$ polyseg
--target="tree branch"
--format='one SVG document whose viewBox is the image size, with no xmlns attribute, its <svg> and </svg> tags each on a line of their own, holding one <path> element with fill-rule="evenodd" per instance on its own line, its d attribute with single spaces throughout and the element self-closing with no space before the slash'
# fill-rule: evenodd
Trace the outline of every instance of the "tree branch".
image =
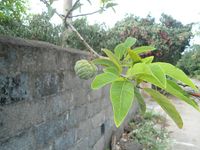
<svg viewBox="0 0 200 150">
<path fill-rule="evenodd" d="M 65 16 L 64 20 L 67 20 L 67 18 L 71 18 L 70 15 L 80 1 L 81 0 L 76 0 L 76 1 L 73 6 L 72 6 L 70 10 L 68 10 L 67 14 Z"/>
<path fill-rule="evenodd" d="M 60 18 L 64 20 L 64 24 L 67 29 L 68 25 L 72 30 L 73 31 L 75 32 L 78 37 L 81 41 L 91 53 L 93 53 L 95 56 L 100 58 L 104 56 L 99 55 L 84 39 L 72 24 L 68 21 L 67 22 L 67 17 L 68 19 L 70 14 L 76 6 L 80 0 L 77 0 L 72 7 L 65 16 L 60 14 L 55 10 L 55 12 Z M 51 5 L 45 0 L 39 0 L 41 1 L 49 7 L 51 7 Z"/>
<path fill-rule="evenodd" d="M 74 31 L 81 41 L 88 49 L 88 50 L 94 54 L 94 55 L 98 57 L 103 57 L 97 53 L 84 39 L 76 29 L 69 21 L 65 20 L 65 27 L 69 27 L 68 26 Z"/>
<path fill-rule="evenodd" d="M 84 16 L 92 15 L 98 13 L 102 11 L 102 10 L 105 11 L 104 9 L 100 9 L 98 10 L 93 12 L 82 14 L 75 15 L 73 16 L 69 16 L 69 18 L 77 17 Z"/>
</svg>

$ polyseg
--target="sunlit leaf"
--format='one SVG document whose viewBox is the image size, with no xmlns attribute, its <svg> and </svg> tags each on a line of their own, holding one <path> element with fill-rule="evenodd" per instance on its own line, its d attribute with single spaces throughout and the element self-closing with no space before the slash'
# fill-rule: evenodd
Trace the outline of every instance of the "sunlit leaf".
<svg viewBox="0 0 200 150">
<path fill-rule="evenodd" d="M 159 62 L 156 64 L 159 64 L 162 68 L 164 70 L 165 74 L 175 79 L 180 81 L 189 86 L 195 90 L 197 91 L 198 90 L 194 84 L 184 72 L 178 68 L 168 63 Z"/>
<path fill-rule="evenodd" d="M 137 39 L 130 37 L 128 37 L 124 43 L 124 44 L 126 48 L 130 48 L 136 43 Z"/>
<path fill-rule="evenodd" d="M 142 60 L 140 56 L 132 50 L 128 50 L 128 53 L 130 57 L 133 61 L 134 62 L 141 62 Z"/>
<path fill-rule="evenodd" d="M 148 64 L 142 63 L 138 63 L 136 64 L 127 71 L 127 75 L 128 77 L 135 76 L 139 79 L 149 82 L 153 84 L 162 88 L 165 88 L 166 84 L 166 78 L 164 73 L 162 69 L 159 65 L 155 64 Z"/>
<path fill-rule="evenodd" d="M 103 66 L 115 68 L 119 71 L 120 71 L 118 66 L 109 59 L 103 58 L 97 58 L 99 59 L 94 59 L 92 62 L 97 65 L 102 65 Z"/>
<path fill-rule="evenodd" d="M 198 103 L 194 102 L 196 101 L 192 99 L 188 96 L 190 95 L 188 94 L 182 89 L 174 82 L 170 80 L 167 80 L 167 84 L 166 91 L 175 96 L 181 100 L 185 101 L 187 103 L 192 106 L 199 111 L 200 111 L 200 109 L 198 105 Z"/>
<path fill-rule="evenodd" d="M 152 72 L 153 76 L 155 76 L 158 81 L 164 86 L 162 87 L 166 87 L 166 77 L 163 70 L 160 66 L 159 64 L 158 64 L 153 63 L 149 64 L 149 66 Z"/>
<path fill-rule="evenodd" d="M 111 102 L 113 107 L 114 117 L 114 121 L 116 126 L 119 127 L 125 118 L 129 111 L 132 105 L 133 100 L 134 96 L 134 88 L 133 84 L 129 81 L 125 80 L 121 81 L 114 81 L 111 86 L 110 93 Z"/>
<path fill-rule="evenodd" d="M 121 74 L 122 68 L 118 59 L 110 50 L 104 49 L 103 50 L 103 51 L 110 59 L 118 68 Z"/>
<path fill-rule="evenodd" d="M 156 48 L 151 46 L 142 46 L 140 47 L 134 48 L 133 51 L 138 54 L 143 53 L 150 51 L 156 50 Z"/>
<path fill-rule="evenodd" d="M 152 62 L 154 58 L 154 56 L 149 56 L 151 57 L 146 57 L 142 59 L 142 62 L 148 64 L 152 63 Z"/>
<path fill-rule="evenodd" d="M 120 75 L 117 69 L 112 67 L 109 67 L 102 70 L 105 72 L 109 72 L 119 76 Z"/>
<path fill-rule="evenodd" d="M 126 53 L 127 49 L 124 44 L 125 43 L 120 43 L 122 44 L 118 44 L 115 48 L 114 50 L 115 54 L 118 58 L 120 60 L 125 53 Z"/>
<path fill-rule="evenodd" d="M 118 79 L 119 77 L 119 76 L 111 72 L 106 72 L 101 74 L 100 74 L 95 77 L 91 85 L 92 89 L 98 89 L 106 85 L 107 84 L 108 84 Z"/>
<path fill-rule="evenodd" d="M 180 115 L 173 104 L 168 100 L 169 99 L 157 91 L 152 89 L 146 88 L 144 90 L 151 95 L 153 99 L 157 102 L 168 115 L 172 118 L 179 128 L 182 128 L 183 127 L 183 123 L 182 119 Z"/>
</svg>

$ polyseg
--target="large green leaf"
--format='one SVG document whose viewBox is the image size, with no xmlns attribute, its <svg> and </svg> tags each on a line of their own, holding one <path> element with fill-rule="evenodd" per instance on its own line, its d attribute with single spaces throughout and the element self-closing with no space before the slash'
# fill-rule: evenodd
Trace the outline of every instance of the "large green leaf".
<svg viewBox="0 0 200 150">
<path fill-rule="evenodd" d="M 166 87 L 166 77 L 163 70 L 159 65 L 159 64 L 152 63 L 150 64 L 149 65 L 152 72 L 153 76 L 155 76 L 158 81 L 165 87 Z"/>
<path fill-rule="evenodd" d="M 101 74 L 100 74 L 95 77 L 91 85 L 92 89 L 98 89 L 106 85 L 107 84 L 108 84 L 118 79 L 119 77 L 119 76 L 111 72 L 106 72 Z"/>
<path fill-rule="evenodd" d="M 119 70 L 115 70 L 117 69 L 112 67 L 108 67 L 102 70 L 105 72 L 109 72 L 114 74 L 118 76 L 120 75 L 118 71 Z"/>
<path fill-rule="evenodd" d="M 125 47 L 124 43 L 120 43 L 122 44 L 117 45 L 114 50 L 115 54 L 119 60 L 121 59 L 123 55 L 127 52 L 127 48 Z"/>
<path fill-rule="evenodd" d="M 197 91 L 198 90 L 194 84 L 187 76 L 183 71 L 176 67 L 168 63 L 159 62 L 156 64 L 159 64 L 162 68 L 164 70 L 165 74 L 175 79 L 180 81 L 189 86 L 195 90 Z"/>
<path fill-rule="evenodd" d="M 139 90 L 137 90 L 139 89 L 135 87 L 134 89 L 135 97 L 139 105 L 140 109 L 143 115 L 146 111 L 146 104 Z"/>
<path fill-rule="evenodd" d="M 132 76 L 140 74 L 147 74 L 151 75 L 152 74 L 150 69 L 148 65 L 144 63 L 138 63 L 136 64 L 132 67 L 129 69 L 128 68 L 127 75 L 128 76 Z"/>
<path fill-rule="evenodd" d="M 153 99 L 157 102 L 168 115 L 172 118 L 179 128 L 182 128 L 183 127 L 183 123 L 182 119 L 180 115 L 173 104 L 168 100 L 169 99 L 157 91 L 149 88 L 145 88 L 144 90 L 151 95 Z"/>
<path fill-rule="evenodd" d="M 156 78 L 155 77 L 155 76 L 147 74 L 140 74 L 136 76 L 137 78 L 137 79 L 148 82 L 152 84 L 161 88 L 165 88 L 163 84 Z"/>
<path fill-rule="evenodd" d="M 133 51 L 138 54 L 143 53 L 150 51 L 156 50 L 156 48 L 151 46 L 142 46 L 140 47 L 134 48 Z"/>
<path fill-rule="evenodd" d="M 200 111 L 200 109 L 198 105 L 195 101 L 196 100 L 191 99 L 189 96 L 189 94 L 188 94 L 182 89 L 174 82 L 170 80 L 167 80 L 167 86 L 165 90 L 171 94 L 184 101 L 190 105 L 192 106 L 199 111 Z"/>
<path fill-rule="evenodd" d="M 122 68 L 118 59 L 110 50 L 104 49 L 103 51 L 110 59 L 118 68 L 121 74 L 122 71 Z"/>
<path fill-rule="evenodd" d="M 165 88 L 166 86 L 166 78 L 164 73 L 162 69 L 159 65 L 155 64 L 148 64 L 142 63 L 138 63 L 136 64 L 127 71 L 127 76 L 129 77 L 133 76 L 137 77 L 137 78 L 151 83 L 162 88 Z"/>
<path fill-rule="evenodd" d="M 137 39 L 130 37 L 128 37 L 124 43 L 124 44 L 126 48 L 130 48 L 136 43 Z"/>
<path fill-rule="evenodd" d="M 116 68 L 119 72 L 120 71 L 117 65 L 110 60 L 111 59 L 105 58 L 97 58 L 99 59 L 94 59 L 92 62 L 97 65 L 102 65 L 108 67 Z"/>
<path fill-rule="evenodd" d="M 120 81 L 114 81 L 111 86 L 110 92 L 110 96 L 113 109 L 114 115 L 114 120 L 117 127 L 119 127 L 125 118 L 129 111 L 132 105 L 133 100 L 134 96 L 134 88 L 133 84 L 130 81 L 124 80 Z"/>
</svg>

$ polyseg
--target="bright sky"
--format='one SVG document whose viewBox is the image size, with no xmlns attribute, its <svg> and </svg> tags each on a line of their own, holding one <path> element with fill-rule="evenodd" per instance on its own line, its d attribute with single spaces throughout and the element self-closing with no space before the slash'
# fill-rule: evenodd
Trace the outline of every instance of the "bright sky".
<svg viewBox="0 0 200 150">
<path fill-rule="evenodd" d="M 131 14 L 129 13 L 136 15 L 136 16 L 145 17 L 149 14 L 153 17 L 155 17 L 157 21 L 162 13 L 165 13 L 180 21 L 184 24 L 186 24 L 194 22 L 200 22 L 200 0 L 115 0 L 115 2 L 119 4 L 116 8 L 116 13 L 115 13 L 111 10 L 107 11 L 102 14 L 97 14 L 89 16 L 88 15 L 88 20 L 92 23 L 100 23 L 105 22 L 105 24 L 109 26 L 113 26 L 116 22 L 117 21 L 122 19 L 126 14 Z M 91 0 L 93 4 L 94 5 L 87 4 L 86 0 L 82 0 L 83 2 L 85 1 L 85 3 L 81 11 L 85 13 L 97 10 L 99 6 L 99 0 Z M 31 2 L 31 12 L 41 12 L 41 10 L 45 10 L 45 6 L 41 4 L 40 0 L 30 0 Z M 63 0 L 59 0 L 55 1 L 53 6 L 57 9 L 58 12 L 62 13 L 63 9 Z M 52 20 L 55 24 L 61 22 L 55 15 Z M 196 40 L 200 41 L 199 39 Z M 80 12 L 75 12 L 78 13 Z"/>
</svg>

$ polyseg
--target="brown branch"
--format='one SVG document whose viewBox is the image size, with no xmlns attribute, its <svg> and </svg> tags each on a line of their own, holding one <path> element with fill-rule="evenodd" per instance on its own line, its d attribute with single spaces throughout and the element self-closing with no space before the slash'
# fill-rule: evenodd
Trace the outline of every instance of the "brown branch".
<svg viewBox="0 0 200 150">
<path fill-rule="evenodd" d="M 200 93 L 188 92 L 187 93 L 195 97 L 199 97 L 200 99 Z"/>
<path fill-rule="evenodd" d="M 68 19 L 69 15 L 73 10 L 76 6 L 80 0 L 77 0 L 75 3 L 65 16 L 64 16 L 60 14 L 55 10 L 55 12 L 60 18 L 64 20 L 64 24 L 67 29 L 68 27 L 69 26 L 72 30 L 72 32 L 73 30 L 84 45 L 85 45 L 87 49 L 97 57 L 102 58 L 100 57 L 104 57 L 100 55 L 84 40 L 84 39 L 72 24 L 68 21 L 67 22 L 67 17 Z M 45 0 L 39 0 L 41 1 L 45 4 L 50 7 L 51 5 Z"/>
<path fill-rule="evenodd" d="M 97 57 L 103 57 L 97 53 L 84 39 L 76 29 L 69 21 L 65 20 L 65 27 L 68 27 L 69 26 L 76 34 L 83 44 L 87 47 L 90 52 L 95 53 L 93 54 Z"/>
</svg>

